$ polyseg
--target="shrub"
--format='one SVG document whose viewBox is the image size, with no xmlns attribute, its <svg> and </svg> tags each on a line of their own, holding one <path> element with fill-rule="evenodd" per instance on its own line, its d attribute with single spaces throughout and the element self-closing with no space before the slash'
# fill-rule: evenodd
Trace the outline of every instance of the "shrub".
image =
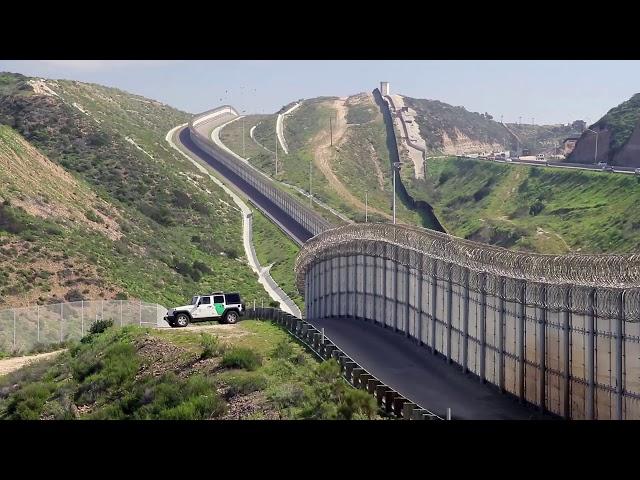
<svg viewBox="0 0 640 480">
<path fill-rule="evenodd" d="M 35 382 L 25 386 L 10 397 L 7 405 L 6 412 L 7 418 L 17 420 L 35 420 L 39 419 L 46 401 L 50 396 L 55 386 L 51 383 L 39 382 Z"/>
<path fill-rule="evenodd" d="M 118 292 L 115 296 L 114 299 L 119 300 L 126 300 L 128 299 L 128 295 L 126 293 L 122 292 Z"/>
<path fill-rule="evenodd" d="M 85 213 L 85 217 L 91 221 L 95 223 L 104 223 L 104 220 L 92 210 L 87 210 Z"/>
<path fill-rule="evenodd" d="M 250 371 L 256 370 L 262 363 L 262 359 L 259 354 L 248 348 L 244 347 L 235 347 L 225 353 L 223 357 L 221 365 L 224 367 L 237 368 L 243 368 Z"/>
<path fill-rule="evenodd" d="M 78 289 L 70 289 L 64 296 L 65 300 L 69 302 L 81 301 L 86 299 Z"/>
<path fill-rule="evenodd" d="M 341 399 L 338 409 L 338 417 L 342 419 L 349 420 L 356 418 L 361 419 L 372 419 L 375 415 L 377 411 L 377 404 L 373 397 L 365 391 L 356 389 L 347 389 Z"/>
<path fill-rule="evenodd" d="M 205 333 L 201 333 L 200 343 L 202 350 L 200 357 L 202 359 L 206 359 L 214 357 L 218 355 L 224 351 L 223 346 L 221 345 L 217 336 Z"/>
<path fill-rule="evenodd" d="M 278 342 L 276 346 L 273 350 L 271 354 L 273 358 L 278 359 L 288 360 L 292 357 L 294 353 L 294 349 L 292 343 L 286 339 L 283 339 Z"/>
<path fill-rule="evenodd" d="M 111 320 L 105 320 L 101 319 L 96 321 L 92 323 L 89 329 L 89 333 L 92 334 L 98 334 L 102 333 L 109 328 L 113 326 L 113 321 Z"/>
<path fill-rule="evenodd" d="M 201 272 L 204 274 L 209 274 L 213 272 L 206 264 L 200 261 L 195 261 L 193 264 L 193 269 Z"/>
<path fill-rule="evenodd" d="M 225 378 L 225 381 L 229 387 L 228 395 L 233 396 L 238 394 L 245 395 L 257 391 L 264 390 L 268 384 L 267 378 L 263 375 L 257 373 L 249 372 L 245 373 L 243 374 L 237 374 Z"/>
</svg>

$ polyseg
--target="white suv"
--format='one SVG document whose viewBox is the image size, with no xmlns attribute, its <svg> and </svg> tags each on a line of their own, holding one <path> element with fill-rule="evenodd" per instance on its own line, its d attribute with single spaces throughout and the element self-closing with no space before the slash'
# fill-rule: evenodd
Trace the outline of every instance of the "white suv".
<svg viewBox="0 0 640 480">
<path fill-rule="evenodd" d="M 245 312 L 245 306 L 238 293 L 232 293 L 214 292 L 213 294 L 201 295 L 197 295 L 193 297 L 190 304 L 173 308 L 168 310 L 164 318 L 171 327 L 186 327 L 191 321 L 205 321 L 219 319 L 224 323 L 235 324 Z"/>
</svg>

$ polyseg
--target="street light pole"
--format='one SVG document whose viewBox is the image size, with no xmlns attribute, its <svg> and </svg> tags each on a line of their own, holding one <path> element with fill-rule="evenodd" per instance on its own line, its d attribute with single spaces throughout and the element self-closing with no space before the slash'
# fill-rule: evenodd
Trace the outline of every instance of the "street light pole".
<svg viewBox="0 0 640 480">
<path fill-rule="evenodd" d="M 246 158 L 245 143 L 245 121 L 244 112 L 243 110 L 242 126 L 242 130 L 243 148 L 243 158 Z"/>
<path fill-rule="evenodd" d="M 278 171 L 278 140 L 277 129 L 276 127 L 275 138 L 275 174 L 277 177 Z"/>
<path fill-rule="evenodd" d="M 369 222 L 368 221 L 368 193 L 366 190 L 365 195 L 365 223 Z"/>
<path fill-rule="evenodd" d="M 396 171 L 400 169 L 401 163 L 402 162 L 394 162 L 393 165 L 393 223 L 395 226 L 396 222 Z"/>
<path fill-rule="evenodd" d="M 598 138 L 599 132 L 597 132 L 589 128 L 586 128 L 586 130 L 591 132 L 595 134 L 596 136 L 595 143 L 595 147 L 594 164 L 597 164 L 597 160 L 598 142 Z"/>
<path fill-rule="evenodd" d="M 312 168 L 313 162 L 311 158 L 310 160 L 309 179 L 309 191 L 310 207 L 312 207 L 313 198 L 312 193 Z"/>
</svg>

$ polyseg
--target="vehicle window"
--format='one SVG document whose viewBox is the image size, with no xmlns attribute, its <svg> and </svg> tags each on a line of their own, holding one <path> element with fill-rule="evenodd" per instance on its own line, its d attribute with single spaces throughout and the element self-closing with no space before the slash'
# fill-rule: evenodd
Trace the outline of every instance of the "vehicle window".
<svg viewBox="0 0 640 480">
<path fill-rule="evenodd" d="M 193 296 L 195 297 L 192 297 L 190 305 L 195 305 L 197 302 L 199 298 L 198 296 Z"/>
<path fill-rule="evenodd" d="M 236 304 L 241 303 L 240 299 L 240 295 L 236 293 L 230 293 L 232 294 L 227 294 L 225 295 L 226 303 L 229 304 Z"/>
<path fill-rule="evenodd" d="M 201 304 L 211 304 L 211 297 L 202 297 L 201 302 Z"/>
<path fill-rule="evenodd" d="M 217 296 L 212 297 L 214 298 L 213 303 L 216 304 L 220 304 L 224 303 L 224 297 L 221 295 Z"/>
</svg>

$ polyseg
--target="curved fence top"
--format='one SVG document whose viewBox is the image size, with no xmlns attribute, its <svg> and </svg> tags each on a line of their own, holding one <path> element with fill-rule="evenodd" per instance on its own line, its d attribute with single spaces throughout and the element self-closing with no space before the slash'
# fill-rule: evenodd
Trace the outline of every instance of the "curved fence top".
<svg viewBox="0 0 640 480">
<path fill-rule="evenodd" d="M 554 255 L 519 252 L 463 239 L 435 231 L 412 226 L 375 223 L 344 225 L 321 233 L 309 240 L 301 251 L 296 262 L 297 285 L 302 292 L 304 288 L 304 275 L 308 266 L 318 257 L 325 255 L 333 256 L 342 252 L 351 254 L 355 251 L 366 254 L 369 246 L 377 242 L 395 247 L 406 252 L 414 252 L 478 272 L 484 272 L 515 279 L 552 284 L 566 284 L 591 287 L 640 288 L 640 254 L 576 254 Z"/>
</svg>

